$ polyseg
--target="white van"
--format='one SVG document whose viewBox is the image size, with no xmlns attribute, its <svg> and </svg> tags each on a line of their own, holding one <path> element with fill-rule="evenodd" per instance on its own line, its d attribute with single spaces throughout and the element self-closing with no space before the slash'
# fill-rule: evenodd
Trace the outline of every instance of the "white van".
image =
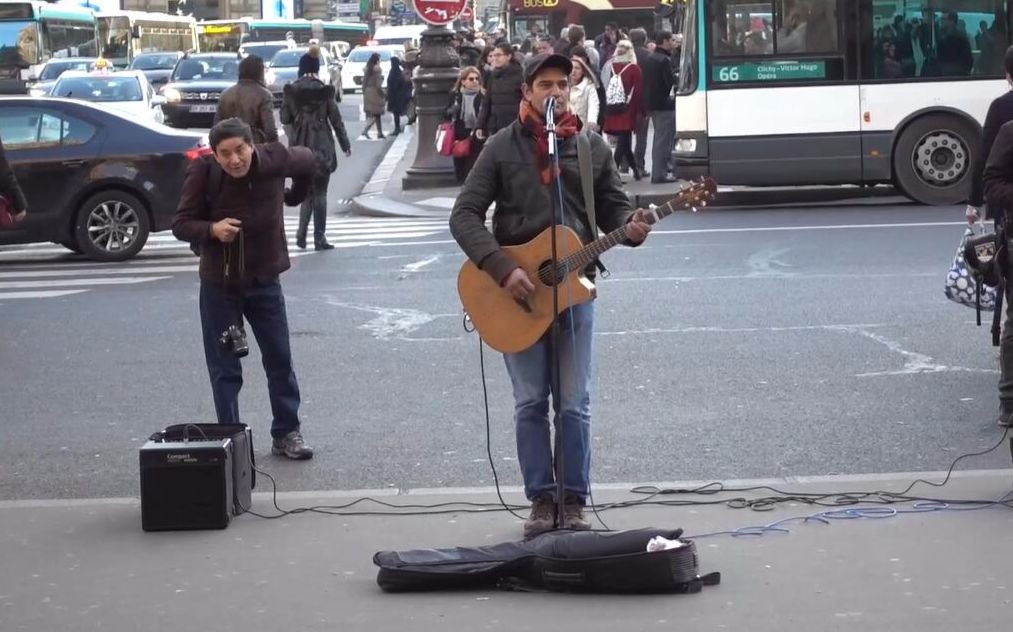
<svg viewBox="0 0 1013 632">
<path fill-rule="evenodd" d="M 371 39 L 377 46 L 394 45 L 401 45 L 410 44 L 418 50 L 421 46 L 421 34 L 429 26 L 423 25 L 379 26 Z"/>
</svg>

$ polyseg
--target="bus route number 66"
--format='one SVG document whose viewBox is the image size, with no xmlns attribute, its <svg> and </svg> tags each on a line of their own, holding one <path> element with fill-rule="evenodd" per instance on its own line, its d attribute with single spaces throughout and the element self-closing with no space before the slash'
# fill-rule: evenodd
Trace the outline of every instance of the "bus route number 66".
<svg viewBox="0 0 1013 632">
<path fill-rule="evenodd" d="M 720 68 L 718 73 L 719 81 L 726 82 L 732 82 L 740 80 L 739 68 L 735 66 L 726 66 Z"/>
</svg>

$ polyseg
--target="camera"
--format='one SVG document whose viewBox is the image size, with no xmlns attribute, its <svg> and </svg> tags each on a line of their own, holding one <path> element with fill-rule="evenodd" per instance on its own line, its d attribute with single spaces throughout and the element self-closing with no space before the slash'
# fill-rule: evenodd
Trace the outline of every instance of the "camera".
<svg viewBox="0 0 1013 632">
<path fill-rule="evenodd" d="M 219 342 L 230 349 L 233 354 L 238 358 L 246 357 L 249 353 L 249 347 L 244 329 L 236 325 L 232 325 L 220 335 Z"/>
</svg>

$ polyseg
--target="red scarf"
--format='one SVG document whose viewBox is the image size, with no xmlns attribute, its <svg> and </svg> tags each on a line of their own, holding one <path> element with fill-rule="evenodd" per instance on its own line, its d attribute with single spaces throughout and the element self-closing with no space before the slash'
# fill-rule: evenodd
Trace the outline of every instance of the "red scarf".
<svg viewBox="0 0 1013 632">
<path fill-rule="evenodd" d="M 548 139 L 544 119 L 534 108 L 529 101 L 525 100 L 520 104 L 519 119 L 524 128 L 535 140 L 535 151 L 542 184 L 547 185 L 552 181 L 553 174 L 553 166 L 550 161 Z M 564 139 L 572 137 L 580 131 L 581 125 L 579 118 L 571 112 L 567 112 L 556 120 L 556 134 L 559 139 Z"/>
</svg>

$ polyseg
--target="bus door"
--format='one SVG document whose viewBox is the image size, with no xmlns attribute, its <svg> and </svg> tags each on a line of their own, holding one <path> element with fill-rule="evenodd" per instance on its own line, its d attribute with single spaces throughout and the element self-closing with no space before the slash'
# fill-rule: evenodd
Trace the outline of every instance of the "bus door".
<svg viewBox="0 0 1013 632">
<path fill-rule="evenodd" d="M 862 158 L 859 92 L 854 65 L 846 53 L 848 0 L 810 0 L 804 3 L 793 0 L 712 0 L 707 3 L 707 121 L 710 173 L 722 184 L 763 185 L 834 184 L 861 182 Z"/>
</svg>

